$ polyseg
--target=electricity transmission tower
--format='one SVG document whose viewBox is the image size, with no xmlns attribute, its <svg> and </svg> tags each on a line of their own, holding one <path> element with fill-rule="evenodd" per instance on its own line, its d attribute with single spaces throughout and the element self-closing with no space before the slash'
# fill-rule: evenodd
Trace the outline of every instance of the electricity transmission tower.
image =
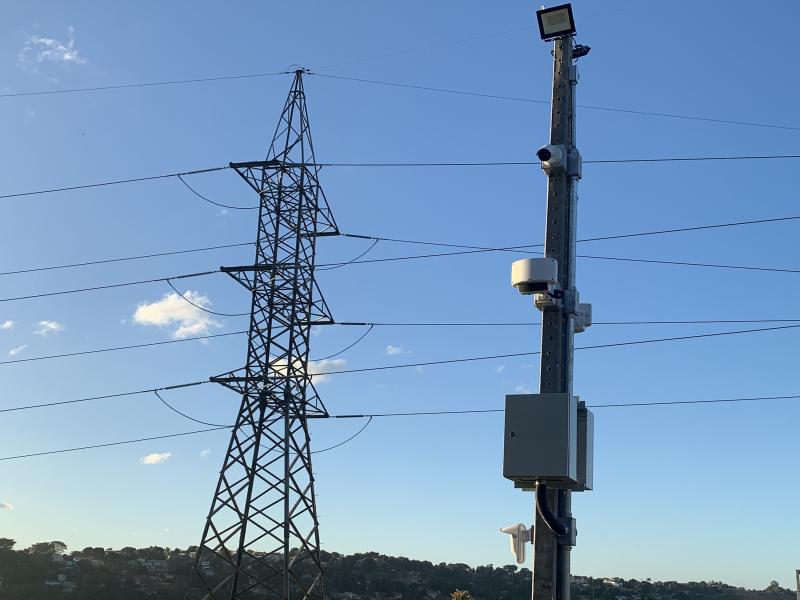
<svg viewBox="0 0 800 600">
<path fill-rule="evenodd" d="M 229 165 L 259 194 L 260 202 L 255 263 L 247 266 L 225 267 L 221 269 L 250 291 L 252 296 L 246 366 L 211 379 L 240 394 L 242 399 L 194 565 L 202 583 L 204 600 L 266 598 L 288 600 L 325 598 L 308 424 L 309 419 L 327 417 L 327 412 L 312 383 L 308 368 L 310 330 L 313 325 L 332 323 L 330 313 L 314 279 L 316 238 L 339 233 L 319 183 L 303 87 L 302 70 L 297 70 L 266 160 Z"/>
</svg>

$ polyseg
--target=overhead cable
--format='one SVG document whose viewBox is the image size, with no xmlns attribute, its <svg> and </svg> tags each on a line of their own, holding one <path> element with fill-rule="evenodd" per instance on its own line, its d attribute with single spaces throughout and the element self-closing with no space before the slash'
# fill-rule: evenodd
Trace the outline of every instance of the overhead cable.
<svg viewBox="0 0 800 600">
<path fill-rule="evenodd" d="M 165 281 L 169 286 L 179 297 L 192 306 L 204 312 L 215 315 L 220 316 L 234 317 L 249 316 L 250 312 L 230 313 L 226 313 L 214 311 L 194 302 L 176 288 L 168 277 Z"/>
<path fill-rule="evenodd" d="M 132 391 L 86 397 L 70 400 L 42 403 L 5 408 L 0 408 L 0 413 L 5 413 L 67 405 L 75 404 L 93 401 L 111 399 L 137 395 L 149 394 L 155 391 L 167 391 L 209 384 L 211 382 L 207 380 L 186 383 Z"/>
<path fill-rule="evenodd" d="M 166 401 L 161 395 L 158 390 L 153 390 L 154 395 L 160 400 L 160 402 L 170 410 L 187 419 L 199 424 L 213 427 L 224 428 L 232 428 L 234 425 L 225 425 L 206 422 L 195 418 L 179 410 Z"/>
<path fill-rule="evenodd" d="M 190 342 L 233 336 L 244 335 L 249 331 L 244 330 L 232 332 L 189 337 L 185 338 L 94 349 L 49 355 L 11 359 L 0 361 L 0 366 L 21 363 L 37 362 L 47 360 L 82 356 Z M 358 322 L 336 322 L 335 325 L 346 326 L 363 326 L 368 328 L 354 341 L 335 353 L 320 357 L 311 359 L 312 362 L 319 362 L 331 359 L 348 351 L 364 340 L 375 327 L 384 326 L 405 326 L 409 327 L 428 326 L 438 327 L 499 326 L 541 326 L 538 322 L 426 322 L 422 323 L 404 322 L 386 322 L 382 323 Z M 754 320 L 725 320 L 637 321 L 597 322 L 592 326 L 630 325 L 725 324 L 788 323 L 799 323 L 800 319 L 758 319 Z"/>
<path fill-rule="evenodd" d="M 414 327 L 471 327 L 540 326 L 540 322 L 526 321 L 504 322 L 491 321 L 481 322 L 375 322 L 349 321 L 337 321 L 332 325 L 347 326 L 370 326 L 379 327 L 383 326 Z M 593 321 L 592 326 L 643 325 L 683 325 L 706 324 L 745 324 L 768 323 L 785 323 L 800 322 L 800 319 L 707 319 L 685 320 L 642 320 L 620 321 Z"/>
<path fill-rule="evenodd" d="M 484 93 L 464 90 L 452 89 L 378 80 L 313 72 L 310 74 L 317 77 L 377 85 L 453 95 L 459 95 L 514 102 L 545 105 L 550 105 L 550 100 Z M 800 127 L 740 120 L 731 120 L 709 117 L 651 111 L 642 111 L 629 109 L 579 104 L 579 108 L 590 110 L 654 117 L 744 126 L 795 131 L 800 131 Z"/>
<path fill-rule="evenodd" d="M 316 452 L 323 452 L 340 446 L 354 439 L 371 423 L 373 418 L 424 416 L 436 416 L 478 414 L 503 413 L 504 409 L 492 409 L 424 411 L 341 415 L 330 415 L 329 418 L 336 419 L 367 418 L 367 423 L 352 436 L 339 444 Z M 771 396 L 700 400 L 672 401 L 662 401 L 622 404 L 599 404 L 589 405 L 592 409 L 613 408 L 669 406 L 687 405 L 722 404 L 768 401 L 786 399 L 800 399 L 800 395 L 786 395 L 784 396 Z M 0 461 L 4 461 L 92 449 L 109 447 L 142 442 L 186 436 L 216 431 L 232 429 L 226 425 L 207 429 L 122 441 L 56 450 L 1 457 Z"/>
<path fill-rule="evenodd" d="M 66 453 L 85 450 L 111 447 L 144 442 L 174 438 L 230 429 L 227 427 L 213 427 L 207 429 L 140 438 L 106 443 L 55 450 L 0 457 L 0 461 L 4 461 L 27 458 Z"/>
<path fill-rule="evenodd" d="M 203 247 L 138 255 L 125 257 L 102 259 L 73 263 L 62 264 L 40 267 L 34 267 L 0 272 L 0 276 L 23 274 L 46 271 L 81 267 L 113 263 L 134 261 L 146 259 L 203 252 L 240 247 L 253 246 L 253 242 L 245 242 Z"/>
<path fill-rule="evenodd" d="M 190 190 L 193 194 L 206 202 L 218 207 L 235 210 L 258 210 L 261 206 L 245 206 L 247 207 L 229 205 L 217 202 L 200 193 L 192 186 L 184 180 L 182 175 L 177 175 L 178 178 L 184 186 Z"/>
<path fill-rule="evenodd" d="M 97 354 L 127 350 L 160 346 L 202 340 L 206 340 L 231 336 L 242 335 L 248 333 L 247 331 L 237 331 L 225 333 L 213 334 L 176 339 L 145 343 L 110 347 L 72 352 L 32 357 L 28 357 L 18 358 L 0 361 L 0 365 L 4 365 L 33 362 L 71 357 L 83 356 Z"/>
<path fill-rule="evenodd" d="M 340 374 L 369 372 L 407 368 L 411 368 L 461 363 L 539 355 L 540 351 L 523 352 L 451 359 L 369 367 L 314 373 L 315 376 L 328 376 Z M 577 347 L 574 350 L 584 350 L 620 347 L 668 342 L 756 333 L 800 328 L 800 324 L 750 329 L 658 338 L 617 342 Z"/>
<path fill-rule="evenodd" d="M 253 242 L 241 242 L 204 247 L 162 252 L 117 258 L 99 259 L 88 261 L 40 267 L 26 268 L 0 272 L 0 276 L 20 274 L 120 262 L 131 261 L 175 255 L 187 254 L 232 248 L 254 246 Z M 749 220 L 648 231 L 603 235 L 579 239 L 579 243 L 671 234 L 677 233 L 725 228 L 800 220 L 800 214 L 781 217 Z M 446 247 L 465 248 L 479 248 L 483 247 L 433 241 L 343 233 L 339 237 L 410 244 Z M 514 249 L 541 248 L 544 244 L 527 244 L 510 247 Z M 336 267 L 344 266 L 362 258 L 363 254 L 347 262 L 335 263 Z M 513 252 L 513 249 L 498 251 L 506 251 Z"/>
<path fill-rule="evenodd" d="M 283 70 L 282 72 L 262 73 L 217 76 L 198 78 L 124 84 L 77 88 L 69 88 L 53 90 L 10 92 L 1 93 L 0 98 L 70 94 L 78 93 L 115 90 L 150 87 L 168 86 L 245 79 L 261 78 L 287 74 L 289 73 Z"/>
<path fill-rule="evenodd" d="M 5 199 L 69 191 L 87 189 L 131 183 L 158 180 L 220 171 L 230 169 L 229 165 L 220 167 L 207 168 L 181 172 L 177 172 L 151 176 L 113 180 L 101 182 L 62 187 L 0 195 L 0 199 Z"/>
<path fill-rule="evenodd" d="M 164 277 L 151 279 L 89 287 L 27 295 L 14 297 L 0 298 L 0 303 L 63 295 L 110 289 L 141 285 L 160 282 L 167 282 L 170 280 L 200 277 L 218 273 L 219 269 L 218 270 L 179 275 L 170 277 Z"/>
<path fill-rule="evenodd" d="M 290 166 L 325 167 L 372 167 L 376 168 L 407 167 L 483 167 L 528 166 L 540 165 L 540 161 L 462 161 L 406 162 L 331 162 L 294 164 Z M 800 159 L 800 154 L 775 154 L 773 155 L 744 155 L 664 157 L 584 160 L 582 164 L 620 164 L 688 162 L 726 161 Z M 148 181 L 213 172 L 229 169 L 228 166 L 189 171 L 87 184 L 0 195 L 0 199 L 4 199 L 76 190 L 130 183 Z"/>
</svg>

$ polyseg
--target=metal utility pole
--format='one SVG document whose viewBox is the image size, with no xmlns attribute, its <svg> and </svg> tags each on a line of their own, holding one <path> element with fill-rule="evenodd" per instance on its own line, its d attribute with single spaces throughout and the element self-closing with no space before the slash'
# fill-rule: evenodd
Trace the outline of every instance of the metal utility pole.
<svg viewBox="0 0 800 600">
<path fill-rule="evenodd" d="M 303 88 L 302 70 L 297 70 L 266 160 L 229 165 L 260 195 L 255 263 L 221 269 L 250 291 L 252 298 L 246 364 L 243 368 L 212 379 L 240 394 L 242 399 L 195 562 L 195 569 L 202 583 L 204 600 L 230 600 L 263 597 L 285 600 L 325 598 L 308 424 L 309 419 L 328 416 L 315 390 L 308 369 L 311 326 L 334 322 L 314 280 L 316 237 L 339 233 L 319 184 Z"/>
<path fill-rule="evenodd" d="M 800 569 L 796 569 L 796 582 L 797 596 L 797 600 L 800 600 Z"/>
<path fill-rule="evenodd" d="M 571 513 L 571 492 L 591 490 L 593 485 L 593 416 L 573 393 L 574 334 L 583 331 L 591 325 L 591 305 L 580 303 L 576 283 L 577 182 L 581 178 L 582 160 L 576 146 L 575 92 L 578 79 L 576 59 L 589 53 L 589 47 L 572 43 L 576 30 L 571 6 L 566 4 L 536 11 L 542 40 L 553 41 L 553 84 L 549 142 L 536 152 L 548 180 L 544 257 L 513 262 L 511 282 L 521 294 L 534 296 L 534 304 L 542 313 L 540 387 L 538 394 L 512 395 L 506 397 L 503 475 L 525 491 L 536 491 L 535 521 L 532 531 L 533 554 L 532 600 L 570 600 L 570 552 L 576 541 L 576 525 Z M 516 530 L 505 528 L 503 532 L 517 532 L 517 540 L 524 537 L 524 527 L 521 523 Z"/>
<path fill-rule="evenodd" d="M 579 169 L 553 170 L 548 172 L 545 248 L 545 257 L 556 259 L 558 266 L 558 284 L 563 293 L 562 302 L 542 307 L 540 393 L 562 393 L 572 397 L 575 314 L 577 307 L 575 256 L 577 221 L 577 181 L 580 175 Z M 533 600 L 570 600 L 570 557 L 571 547 L 568 536 L 558 536 L 548 527 L 541 510 L 537 510 L 533 538 L 534 549 L 532 595 Z M 577 69 L 572 60 L 573 41 L 570 36 L 555 40 L 554 48 L 553 86 L 549 145 L 565 149 L 567 161 L 577 154 L 575 144 L 575 88 L 577 81 Z M 563 489 L 547 490 L 547 505 L 557 508 L 556 513 L 560 519 L 569 519 L 571 515 L 571 492 Z"/>
</svg>

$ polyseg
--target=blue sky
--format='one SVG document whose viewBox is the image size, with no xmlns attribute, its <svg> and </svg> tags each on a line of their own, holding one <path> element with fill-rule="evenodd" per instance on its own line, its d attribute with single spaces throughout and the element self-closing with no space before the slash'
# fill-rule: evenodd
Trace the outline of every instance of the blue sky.
<svg viewBox="0 0 800 600">
<path fill-rule="evenodd" d="M 549 47 L 538 40 L 532 2 L 244 3 L 234 12 L 211 2 L 28 2 L 9 5 L 0 28 L 0 83 L 3 93 L 277 71 L 297 64 L 331 74 L 548 100 L 551 72 Z M 795 475 L 797 400 L 752 404 L 596 410 L 595 490 L 574 499 L 580 535 L 573 556 L 573 573 L 672 580 L 715 579 L 760 588 L 774 578 L 789 587 L 798 562 L 798 481 Z M 377 419 L 355 441 L 315 459 L 324 549 L 346 552 L 371 550 L 429 560 L 501 565 L 513 561 L 499 527 L 532 519 L 532 499 L 501 477 L 502 415 Z M 580 41 L 594 48 L 580 66 L 579 104 L 797 126 L 793 35 L 800 7 L 790 3 L 616 1 L 574 3 Z M 64 95 L 0 98 L 0 194 L 200 168 L 263 157 L 290 83 L 281 77 Z M 220 433 L 0 463 L 0 504 L 0 533 L 24 544 L 59 538 L 71 547 L 197 544 L 228 436 Z M 316 148 L 320 161 L 457 161 L 530 160 L 548 132 L 548 106 L 359 84 L 311 76 L 305 81 Z M 253 240 L 253 214 L 210 207 L 172 179 L 0 201 L 0 271 Z M 534 244 L 542 239 L 546 179 L 535 167 L 457 169 L 324 169 L 322 183 L 341 229 L 346 232 L 480 245 Z M 796 214 L 792 161 L 586 166 L 580 188 L 580 237 Z M 796 333 L 785 331 L 577 353 L 575 390 L 590 404 L 796 394 Z M 320 273 L 319 282 L 337 319 L 358 321 L 539 320 L 530 305 L 508 286 L 511 255 L 488 255 L 360 265 Z M 797 275 L 580 260 L 577 277 L 582 298 L 593 303 L 595 320 L 796 318 Z M 240 318 L 207 319 L 162 303 L 170 288 L 152 285 L 0 304 L 0 360 L 171 339 L 188 331 L 222 333 L 244 328 Z M 0 408 L 161 386 L 206 378 L 242 364 L 246 340 L 234 337 L 62 360 L 0 365 Z M 537 387 L 537 361 L 521 359 L 334 376 L 318 386 L 331 413 L 502 407 L 504 394 Z M 796 153 L 798 132 L 581 110 L 577 143 L 586 159 L 728 154 Z M 0 457 L 196 429 L 147 395 L 0 415 Z M 796 224 L 787 223 L 580 245 L 584 254 L 797 268 Z M 538 328 L 379 328 L 343 357 L 351 368 L 538 349 Z M 252 260 L 245 248 L 0 278 L 1 297 L 195 272 Z M 168 394 L 176 406 L 206 421 L 228 422 L 238 406 L 231 391 L 204 386 Z M 576 340 L 583 345 L 736 329 L 711 326 L 594 327 Z M 222 313 L 247 310 L 242 288 L 221 275 L 181 283 Z M 198 190 L 224 203 L 247 205 L 256 199 L 232 172 L 192 177 Z M 362 425 L 357 421 L 314 423 L 313 442 L 318 449 L 342 441 Z M 344 327 L 323 329 L 314 339 L 313 356 L 335 353 L 360 333 Z M 320 262 L 347 259 L 363 251 L 366 242 L 330 238 L 319 243 Z M 424 249 L 382 242 L 371 257 L 411 254 Z"/>
</svg>

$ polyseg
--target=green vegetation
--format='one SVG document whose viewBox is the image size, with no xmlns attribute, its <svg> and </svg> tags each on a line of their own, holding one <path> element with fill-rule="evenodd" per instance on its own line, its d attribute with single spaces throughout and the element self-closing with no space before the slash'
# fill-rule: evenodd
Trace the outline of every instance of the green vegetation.
<svg viewBox="0 0 800 600">
<path fill-rule="evenodd" d="M 193 570 L 194 546 L 185 550 L 154 547 L 136 549 L 128 547 L 117 550 L 91 547 L 68 553 L 66 545 L 58 541 L 38 543 L 26 549 L 16 551 L 14 539 L 0 538 L 0 597 L 4 600 L 51 600 L 67 593 L 74 600 L 137 600 L 156 597 L 162 600 L 184 600 L 185 594 L 197 585 Z M 509 565 L 503 567 L 483 566 L 472 568 L 464 564 L 439 564 L 371 553 L 351 555 L 323 552 L 329 600 L 528 600 L 530 596 L 530 570 Z M 794 600 L 794 594 L 773 581 L 762 591 L 747 590 L 712 581 L 683 583 L 573 577 L 573 600 Z"/>
</svg>

